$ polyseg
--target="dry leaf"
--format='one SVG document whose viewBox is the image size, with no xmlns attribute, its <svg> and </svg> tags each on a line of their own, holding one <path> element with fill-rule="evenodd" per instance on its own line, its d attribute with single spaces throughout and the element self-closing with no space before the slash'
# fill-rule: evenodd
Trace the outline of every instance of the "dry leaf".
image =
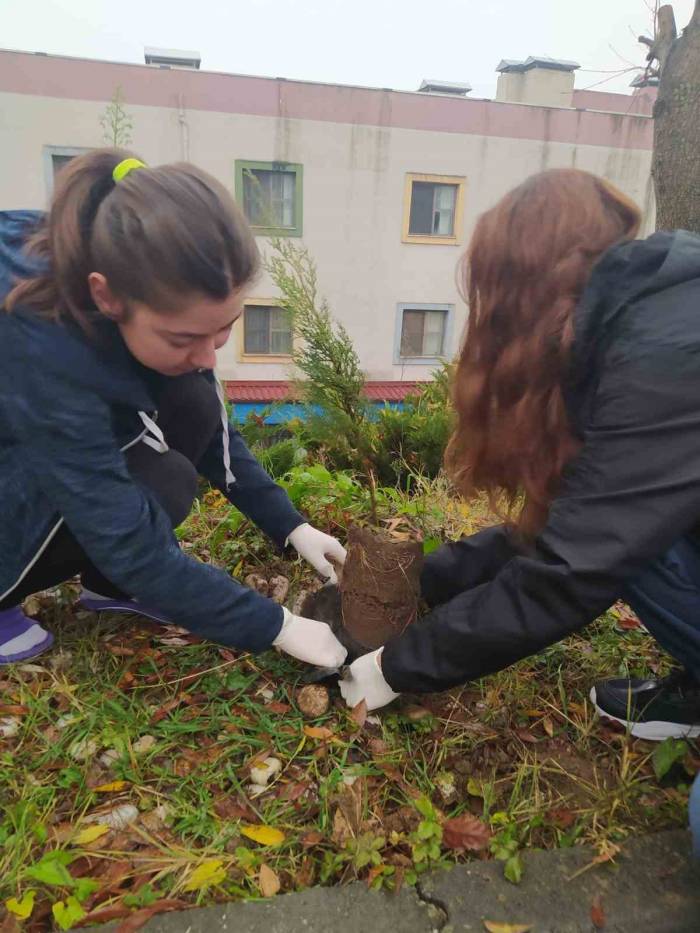
<svg viewBox="0 0 700 933">
<path fill-rule="evenodd" d="M 184 891 L 198 891 L 211 886 L 219 884 L 226 878 L 227 871 L 223 866 L 223 862 L 219 859 L 209 859 L 199 865 L 193 870 L 183 888 Z"/>
<path fill-rule="evenodd" d="M 484 928 L 491 933 L 529 933 L 534 927 L 530 924 L 517 924 L 503 923 L 485 920 L 483 920 Z"/>
<path fill-rule="evenodd" d="M 285 839 L 284 833 L 277 829 L 266 825 L 257 824 L 245 826 L 241 829 L 241 833 L 248 838 L 262 845 L 271 846 L 280 846 Z"/>
<path fill-rule="evenodd" d="M 333 732 L 326 727 L 322 727 L 304 726 L 304 733 L 307 737 L 323 741 L 327 741 L 333 737 Z"/>
<path fill-rule="evenodd" d="M 103 824 L 94 824 L 80 831 L 73 839 L 73 844 L 78 845 L 87 845 L 91 843 L 110 832 L 110 826 Z"/>
<path fill-rule="evenodd" d="M 431 711 L 424 707 L 416 705 L 411 705 L 406 707 L 402 710 L 403 714 L 411 721 L 419 721 L 432 715 Z"/>
<path fill-rule="evenodd" d="M 90 823 L 97 822 L 107 826 L 112 829 L 121 830 L 137 820 L 139 816 L 139 812 L 135 805 L 129 804 L 122 804 L 108 811 L 95 813 L 85 817 L 84 821 Z"/>
<path fill-rule="evenodd" d="M 554 726 L 552 721 L 550 717 L 545 717 L 542 722 L 544 730 L 549 737 L 553 737 L 554 733 Z"/>
<path fill-rule="evenodd" d="M 302 836 L 300 841 L 303 847 L 309 847 L 319 844 L 324 839 L 323 834 L 317 831 L 309 831 Z"/>
<path fill-rule="evenodd" d="M 562 808 L 557 808 L 547 811 L 546 818 L 558 828 L 561 829 L 566 829 L 571 827 L 576 821 L 576 814 L 570 810 Z"/>
<path fill-rule="evenodd" d="M 593 900 L 590 911 L 591 920 L 596 929 L 603 929 L 606 924 L 606 919 L 600 896 L 601 895 L 596 895 Z"/>
<path fill-rule="evenodd" d="M 134 933 L 143 926 L 155 915 L 163 912 L 175 910 L 181 910 L 190 906 L 186 901 L 175 899 L 162 899 L 147 907 L 132 913 L 117 927 L 116 933 Z"/>
<path fill-rule="evenodd" d="M 264 897 L 271 897 L 275 895 L 279 892 L 281 885 L 280 879 L 273 869 L 263 863 L 260 867 L 258 881 L 259 889 Z"/>
<path fill-rule="evenodd" d="M 102 793 L 109 793 L 122 791 L 129 786 L 129 782 L 124 780 L 115 781 L 99 785 L 91 789 L 95 792 Z"/>
<path fill-rule="evenodd" d="M 359 728 L 363 727 L 366 721 L 368 713 L 367 704 L 366 700 L 363 698 L 351 711 L 349 715 L 350 718 Z"/>
<path fill-rule="evenodd" d="M 488 826 L 478 818 L 469 814 L 464 814 L 454 818 L 445 820 L 443 824 L 443 845 L 451 849 L 477 851 L 486 847 L 491 839 L 491 832 Z"/>
</svg>

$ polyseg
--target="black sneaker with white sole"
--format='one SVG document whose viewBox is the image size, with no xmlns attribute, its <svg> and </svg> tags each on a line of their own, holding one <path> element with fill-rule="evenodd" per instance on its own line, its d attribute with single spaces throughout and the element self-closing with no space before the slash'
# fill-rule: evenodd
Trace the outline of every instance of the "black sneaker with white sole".
<svg viewBox="0 0 700 933">
<path fill-rule="evenodd" d="M 700 682 L 684 671 L 678 671 L 661 680 L 619 679 L 608 680 L 597 683 L 591 690 L 590 697 L 601 717 L 614 720 L 626 727 L 633 736 L 652 741 L 662 741 L 667 738 L 694 738 L 700 736 Z"/>
</svg>

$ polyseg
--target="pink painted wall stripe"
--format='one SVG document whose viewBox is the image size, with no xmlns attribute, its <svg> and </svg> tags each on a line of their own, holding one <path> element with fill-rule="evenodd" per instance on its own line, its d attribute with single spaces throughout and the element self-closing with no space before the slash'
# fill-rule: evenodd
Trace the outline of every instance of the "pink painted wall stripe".
<svg viewBox="0 0 700 933">
<path fill-rule="evenodd" d="M 652 121 L 646 116 L 624 113 L 607 113 L 590 110 L 549 108 L 475 99 L 458 99 L 395 91 L 173 69 L 158 69 L 147 66 L 66 58 L 0 50 L 0 93 L 4 92 L 69 99 L 107 101 L 119 85 L 128 104 L 176 108 L 181 99 L 186 109 L 342 123 L 359 124 L 472 135 L 529 139 L 627 149 L 652 149 Z M 601 104 L 613 105 L 612 97 L 626 99 L 623 95 L 604 95 Z M 592 92 L 586 95 L 586 106 L 591 106 Z"/>
</svg>

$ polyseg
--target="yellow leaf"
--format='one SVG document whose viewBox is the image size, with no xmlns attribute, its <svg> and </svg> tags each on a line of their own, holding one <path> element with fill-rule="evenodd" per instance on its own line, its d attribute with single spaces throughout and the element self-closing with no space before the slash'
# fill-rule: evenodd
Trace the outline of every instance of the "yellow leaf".
<svg viewBox="0 0 700 933">
<path fill-rule="evenodd" d="M 78 833 L 73 840 L 73 844 L 78 845 L 86 845 L 93 842 L 110 831 L 110 826 L 102 824 L 95 824 L 87 827 Z"/>
<path fill-rule="evenodd" d="M 5 901 L 5 905 L 8 911 L 20 919 L 25 920 L 29 918 L 33 910 L 36 891 L 32 890 L 28 890 L 22 897 L 20 901 L 15 898 L 11 898 Z"/>
<path fill-rule="evenodd" d="M 273 846 L 278 846 L 284 841 L 285 835 L 279 829 L 260 824 L 245 826 L 241 829 L 241 833 L 248 838 L 262 845 Z"/>
<path fill-rule="evenodd" d="M 304 734 L 310 738 L 321 740 L 327 740 L 333 737 L 333 732 L 326 727 L 304 726 Z"/>
<path fill-rule="evenodd" d="M 281 885 L 280 880 L 276 872 L 265 864 L 261 864 L 258 881 L 260 890 L 264 897 L 270 897 L 276 895 L 280 889 Z"/>
<path fill-rule="evenodd" d="M 527 933 L 533 929 L 532 924 L 516 924 L 502 923 L 485 920 L 483 920 L 484 926 L 489 933 Z"/>
<path fill-rule="evenodd" d="M 196 891 L 213 885 L 220 884 L 226 877 L 226 871 L 221 860 L 217 859 L 211 859 L 202 863 L 194 869 L 184 887 L 184 891 Z"/>
<path fill-rule="evenodd" d="M 123 790 L 129 786 L 129 782 L 124 780 L 119 780 L 100 785 L 91 789 L 95 792 L 102 793 L 117 792 Z"/>
</svg>

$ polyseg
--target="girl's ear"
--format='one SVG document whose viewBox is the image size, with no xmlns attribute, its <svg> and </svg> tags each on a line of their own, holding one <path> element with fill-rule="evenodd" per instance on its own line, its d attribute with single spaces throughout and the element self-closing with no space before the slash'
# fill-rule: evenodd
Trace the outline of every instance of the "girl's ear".
<svg viewBox="0 0 700 933">
<path fill-rule="evenodd" d="M 96 272 L 93 272 L 88 274 L 88 284 L 92 299 L 100 312 L 109 319 L 117 323 L 124 320 L 126 313 L 125 303 L 114 295 L 104 275 Z"/>
</svg>

